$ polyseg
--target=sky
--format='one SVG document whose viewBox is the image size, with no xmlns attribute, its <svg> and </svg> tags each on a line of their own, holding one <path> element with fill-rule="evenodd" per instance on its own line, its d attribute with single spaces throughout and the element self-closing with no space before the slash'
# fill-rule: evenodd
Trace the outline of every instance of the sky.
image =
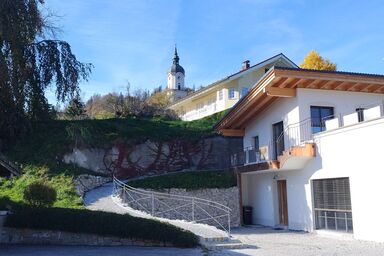
<svg viewBox="0 0 384 256">
<path fill-rule="evenodd" d="M 45 7 L 57 15 L 54 22 L 62 31 L 57 38 L 69 42 L 78 60 L 93 64 L 94 68 L 88 82 L 82 82 L 80 86 L 84 101 L 94 94 L 105 94 L 111 92 L 125 92 L 128 82 L 132 89 L 152 89 L 161 85 L 166 86 L 167 72 L 171 65 L 175 43 L 177 45 L 180 61 L 186 72 L 186 86 L 204 86 L 240 70 L 241 64 L 244 60 L 251 60 L 251 65 L 282 52 L 295 63 L 300 64 L 307 53 L 313 49 L 338 65 L 338 70 L 356 72 L 384 74 L 384 4 L 381 0 L 363 1 L 351 0 L 347 1 L 263 0 L 67 0 L 46 0 Z M 54 91 L 49 91 L 47 95 L 51 103 L 55 102 Z"/>
</svg>

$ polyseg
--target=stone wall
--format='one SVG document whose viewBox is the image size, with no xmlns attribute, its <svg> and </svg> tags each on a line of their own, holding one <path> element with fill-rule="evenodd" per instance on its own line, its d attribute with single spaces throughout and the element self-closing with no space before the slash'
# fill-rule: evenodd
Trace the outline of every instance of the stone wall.
<svg viewBox="0 0 384 256">
<path fill-rule="evenodd" d="M 194 216 L 195 222 L 212 225 L 219 228 L 228 227 L 228 216 L 223 216 L 217 219 L 219 223 L 213 220 L 199 221 L 210 217 L 207 212 L 212 216 L 216 216 L 225 215 L 225 212 L 214 205 L 196 200 L 193 207 L 194 215 L 192 218 L 192 205 L 191 200 L 177 199 L 175 197 L 165 196 L 171 194 L 199 198 L 213 201 L 228 207 L 231 209 L 230 215 L 231 223 L 231 227 L 240 227 L 239 191 L 238 187 L 230 187 L 232 188 L 220 189 L 202 189 L 194 190 L 178 189 L 174 188 L 156 192 L 166 193 L 164 196 L 154 196 L 154 213 L 156 217 L 159 217 L 171 219 L 180 219 L 192 221 Z M 125 195 L 121 193 L 122 201 L 129 204 L 129 206 L 137 210 L 144 211 L 151 214 L 152 210 L 152 199 L 150 196 L 139 193 L 130 192 L 130 195 Z M 133 202 L 132 198 L 139 199 L 138 203 Z M 146 189 L 147 191 L 152 192 L 153 190 Z M 176 208 L 178 210 L 170 210 Z"/>
<path fill-rule="evenodd" d="M 174 140 L 165 142 L 147 141 L 139 143 L 134 143 L 129 141 L 121 142 L 115 142 L 113 147 L 106 149 L 102 149 L 98 148 L 94 149 L 87 148 L 79 149 L 75 149 L 70 153 L 64 155 L 63 161 L 67 163 L 74 163 L 84 168 L 103 173 L 112 173 L 121 178 L 130 178 L 142 176 L 155 175 L 189 169 L 225 169 L 230 167 L 230 155 L 237 152 L 242 151 L 242 138 L 230 138 L 219 136 L 195 140 Z"/>
<path fill-rule="evenodd" d="M 76 189 L 77 194 L 83 197 L 85 193 L 97 187 L 101 186 L 106 183 L 111 181 L 112 179 L 109 177 L 93 176 L 95 175 L 82 174 L 84 175 L 79 175 L 74 181 Z"/>
<path fill-rule="evenodd" d="M 98 246 L 119 246 L 123 245 L 128 246 L 128 245 L 141 246 L 173 246 L 169 243 L 155 242 L 151 241 L 122 238 L 111 236 L 101 236 L 92 234 L 64 232 L 60 231 L 38 230 L 25 229 L 7 228 L 0 228 L 1 233 L 0 236 L 0 244 L 21 244 L 44 245 L 75 245 Z"/>
</svg>

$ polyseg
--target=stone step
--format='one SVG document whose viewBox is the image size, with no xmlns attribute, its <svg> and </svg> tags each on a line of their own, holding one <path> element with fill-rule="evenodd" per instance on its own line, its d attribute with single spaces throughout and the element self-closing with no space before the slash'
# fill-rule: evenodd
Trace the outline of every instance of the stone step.
<svg viewBox="0 0 384 256">
<path fill-rule="evenodd" d="M 236 239 L 228 239 L 228 241 L 218 242 L 201 242 L 201 245 L 205 248 L 209 250 L 231 249 L 237 249 L 246 248 L 247 246 L 247 245 Z"/>
</svg>

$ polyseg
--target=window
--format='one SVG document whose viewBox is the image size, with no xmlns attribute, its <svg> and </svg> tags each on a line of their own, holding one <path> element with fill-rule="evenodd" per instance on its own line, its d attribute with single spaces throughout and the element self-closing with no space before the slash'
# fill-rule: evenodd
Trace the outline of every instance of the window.
<svg viewBox="0 0 384 256">
<path fill-rule="evenodd" d="M 219 90 L 219 100 L 223 100 L 223 90 Z"/>
<path fill-rule="evenodd" d="M 311 106 L 310 108 L 311 116 L 312 129 L 312 133 L 317 133 L 325 130 L 325 121 L 334 117 L 334 114 L 333 107 L 312 106 Z"/>
<path fill-rule="evenodd" d="M 232 86 L 230 89 L 229 87 L 228 94 L 229 99 L 234 99 L 235 97 L 235 90 Z"/>
<path fill-rule="evenodd" d="M 265 68 L 265 72 L 266 74 L 269 70 L 269 68 Z"/>
<path fill-rule="evenodd" d="M 337 178 L 335 179 L 327 179 L 313 180 L 312 184 L 314 200 L 315 219 L 316 229 L 324 229 L 348 232 L 353 232 L 351 200 L 350 197 L 350 189 L 349 178 Z"/>
<path fill-rule="evenodd" d="M 254 149 L 258 151 L 260 147 L 259 144 L 259 136 L 255 136 L 254 139 Z"/>
<path fill-rule="evenodd" d="M 241 92 L 241 97 L 244 97 L 248 92 L 248 88 L 246 87 L 242 87 Z"/>
<path fill-rule="evenodd" d="M 357 108 L 356 110 L 358 117 L 358 122 L 360 122 L 364 121 L 364 108 Z"/>
<path fill-rule="evenodd" d="M 179 82 L 178 84 L 177 87 L 178 85 L 178 90 L 181 90 L 181 84 Z"/>
</svg>

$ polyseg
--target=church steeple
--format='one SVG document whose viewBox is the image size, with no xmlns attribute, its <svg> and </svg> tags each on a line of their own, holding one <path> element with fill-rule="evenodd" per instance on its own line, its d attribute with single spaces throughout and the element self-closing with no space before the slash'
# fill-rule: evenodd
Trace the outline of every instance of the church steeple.
<svg viewBox="0 0 384 256">
<path fill-rule="evenodd" d="M 167 89 L 172 101 L 186 96 L 187 92 L 184 85 L 185 73 L 184 69 L 183 68 L 179 63 L 179 56 L 177 51 L 177 47 L 175 44 L 173 59 L 173 63 L 169 71 L 168 72 L 168 76 Z"/>
<path fill-rule="evenodd" d="M 179 57 L 177 51 L 177 46 L 175 45 L 174 55 L 173 60 L 173 64 L 179 64 Z"/>
</svg>

